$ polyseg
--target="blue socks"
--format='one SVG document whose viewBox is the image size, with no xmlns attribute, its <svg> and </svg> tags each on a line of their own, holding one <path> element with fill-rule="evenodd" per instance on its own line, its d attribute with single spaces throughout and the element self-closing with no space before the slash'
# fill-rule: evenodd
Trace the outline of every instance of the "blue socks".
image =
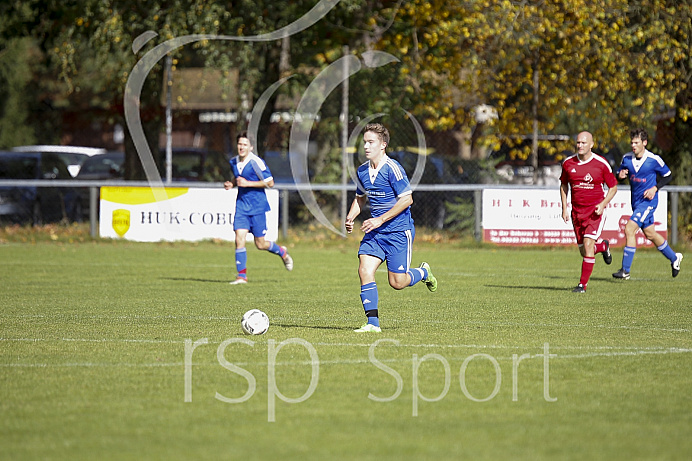
<svg viewBox="0 0 692 461">
<path fill-rule="evenodd" d="M 380 325 L 378 314 L 378 298 L 379 298 L 377 286 L 375 282 L 371 282 L 361 286 L 361 290 L 360 295 L 364 310 L 367 317 L 367 323 L 379 327 Z M 412 286 L 424 279 L 428 276 L 427 270 L 420 268 L 409 269 L 407 273 L 410 277 L 411 280 L 408 286 Z"/>
<path fill-rule="evenodd" d="M 368 319 L 368 323 L 378 327 L 380 326 L 378 316 L 378 292 L 376 282 L 371 282 L 361 286 L 361 291 L 360 295 L 364 310 Z"/>
<path fill-rule="evenodd" d="M 237 277 L 247 280 L 247 248 L 235 249 L 235 259 L 237 271 Z M 286 250 L 285 250 L 274 242 L 269 242 L 270 247 L 266 250 L 283 258 L 286 254 Z"/>
<path fill-rule="evenodd" d="M 675 251 L 669 246 L 667 240 L 660 246 L 656 248 L 668 259 L 673 263 L 675 262 L 677 258 L 676 255 Z"/>
<path fill-rule="evenodd" d="M 236 249 L 235 254 L 237 272 L 237 276 L 241 278 L 247 279 L 247 271 L 246 267 L 247 261 L 247 252 L 245 247 L 240 249 Z"/>
<path fill-rule="evenodd" d="M 625 246 L 623 254 L 622 267 L 625 272 L 630 272 L 636 250 L 636 248 L 634 247 Z M 675 251 L 671 248 L 666 240 L 662 245 L 657 248 L 663 255 L 673 263 L 676 259 L 676 255 Z"/>
<path fill-rule="evenodd" d="M 623 251 L 622 268 L 625 272 L 629 273 L 631 268 L 636 250 L 636 247 L 630 247 L 626 246 Z"/>
<path fill-rule="evenodd" d="M 283 258 L 284 255 L 285 257 L 286 252 L 282 250 L 282 248 L 274 242 L 269 242 L 270 246 L 267 251 L 274 254 L 278 255 Z"/>
<path fill-rule="evenodd" d="M 427 270 L 420 268 L 413 268 L 415 269 L 411 269 L 406 273 L 410 276 L 411 280 L 409 286 L 412 286 L 424 279 L 428 276 Z"/>
</svg>

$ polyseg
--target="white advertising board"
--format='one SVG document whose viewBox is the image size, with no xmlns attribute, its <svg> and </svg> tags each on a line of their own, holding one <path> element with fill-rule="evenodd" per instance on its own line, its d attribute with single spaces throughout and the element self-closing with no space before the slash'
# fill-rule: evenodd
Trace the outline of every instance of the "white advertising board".
<svg viewBox="0 0 692 461">
<path fill-rule="evenodd" d="M 559 190 L 537 189 L 484 189 L 483 194 L 483 216 L 482 220 L 484 241 L 504 245 L 567 245 L 576 243 L 571 221 L 565 223 L 562 218 L 562 211 Z M 617 192 L 605 211 L 606 220 L 601 237 L 610 241 L 611 246 L 624 246 L 625 240 L 624 227 L 632 213 L 629 190 Z M 656 231 L 667 238 L 667 195 L 665 190 L 659 193 L 659 203 L 654 215 Z M 640 230 L 637 234 L 637 246 L 652 245 Z"/>
<path fill-rule="evenodd" d="M 101 187 L 99 232 L 101 237 L 119 238 L 143 242 L 172 241 L 195 241 L 209 239 L 218 239 L 234 241 L 233 221 L 237 190 L 180 188 L 112 187 Z M 269 189 L 266 191 L 271 210 L 267 213 L 267 240 L 274 240 L 278 239 L 278 205 L 279 195 L 277 190 Z M 249 234 L 247 240 L 252 240 L 253 236 Z"/>
</svg>

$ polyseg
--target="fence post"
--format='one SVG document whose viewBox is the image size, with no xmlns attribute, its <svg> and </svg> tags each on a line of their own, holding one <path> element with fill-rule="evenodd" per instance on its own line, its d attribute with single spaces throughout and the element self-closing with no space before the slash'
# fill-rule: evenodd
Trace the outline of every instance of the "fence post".
<svg viewBox="0 0 692 461">
<path fill-rule="evenodd" d="M 287 233 L 289 218 L 288 220 L 289 208 L 289 190 L 283 189 L 281 192 L 281 218 L 282 235 L 283 239 L 287 239 Z"/>
<path fill-rule="evenodd" d="M 342 105 L 340 117 L 341 121 L 342 166 L 341 179 L 341 185 L 346 186 L 348 179 L 348 146 L 349 90 L 349 81 L 347 77 L 349 73 L 349 59 L 343 59 L 343 69 L 342 96 Z M 341 192 L 341 230 L 344 235 L 346 233 L 345 226 L 345 221 L 348 210 L 347 195 L 348 191 L 344 188 Z M 343 56 L 345 57 L 350 54 L 348 46 L 343 46 Z"/>
<path fill-rule="evenodd" d="M 678 192 L 674 191 L 670 191 L 671 225 L 670 242 L 672 245 L 676 245 L 678 240 Z"/>
<path fill-rule="evenodd" d="M 89 210 L 90 230 L 90 234 L 92 238 L 98 238 L 98 213 L 97 215 L 99 192 L 99 187 L 89 187 Z"/>
<path fill-rule="evenodd" d="M 475 213 L 474 237 L 477 242 L 480 242 L 482 238 L 481 230 L 482 218 L 482 189 L 475 189 L 474 192 L 474 215 Z"/>
</svg>

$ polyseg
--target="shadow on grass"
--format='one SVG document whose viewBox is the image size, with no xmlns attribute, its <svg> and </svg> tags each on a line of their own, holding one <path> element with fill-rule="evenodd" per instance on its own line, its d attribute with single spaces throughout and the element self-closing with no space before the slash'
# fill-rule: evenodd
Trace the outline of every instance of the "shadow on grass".
<svg viewBox="0 0 692 461">
<path fill-rule="evenodd" d="M 537 286 L 515 285 L 490 285 L 486 284 L 485 287 L 492 288 L 520 289 L 524 290 L 527 289 L 541 290 L 558 291 L 565 291 L 572 288 L 562 287 Z"/>
<path fill-rule="evenodd" d="M 345 327 L 329 326 L 307 325 L 284 324 L 280 323 L 273 323 L 272 325 L 285 328 L 303 328 L 321 330 L 332 330 L 351 331 L 355 328 L 352 327 Z"/>
<path fill-rule="evenodd" d="M 199 282 L 206 283 L 229 283 L 229 279 L 220 280 L 204 279 L 199 278 L 177 277 L 163 277 L 160 279 L 164 280 L 179 281 Z"/>
</svg>

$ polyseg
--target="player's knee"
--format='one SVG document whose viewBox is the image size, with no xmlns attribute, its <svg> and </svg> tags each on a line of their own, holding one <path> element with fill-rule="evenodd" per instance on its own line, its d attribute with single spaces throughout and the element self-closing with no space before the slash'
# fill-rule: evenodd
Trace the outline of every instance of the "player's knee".
<svg viewBox="0 0 692 461">
<path fill-rule="evenodd" d="M 391 287 L 397 290 L 401 290 L 405 288 L 409 285 L 410 281 L 407 276 L 403 278 L 397 277 L 393 277 L 389 279 L 389 283 Z"/>
<path fill-rule="evenodd" d="M 625 227 L 624 231 L 626 235 L 630 236 L 634 236 L 639 229 L 640 228 L 638 224 L 634 221 L 630 220 Z"/>
<path fill-rule="evenodd" d="M 360 276 L 361 281 L 367 281 L 374 280 L 374 277 L 375 273 L 367 267 L 365 267 L 361 265 L 358 270 L 359 278 Z"/>
</svg>

